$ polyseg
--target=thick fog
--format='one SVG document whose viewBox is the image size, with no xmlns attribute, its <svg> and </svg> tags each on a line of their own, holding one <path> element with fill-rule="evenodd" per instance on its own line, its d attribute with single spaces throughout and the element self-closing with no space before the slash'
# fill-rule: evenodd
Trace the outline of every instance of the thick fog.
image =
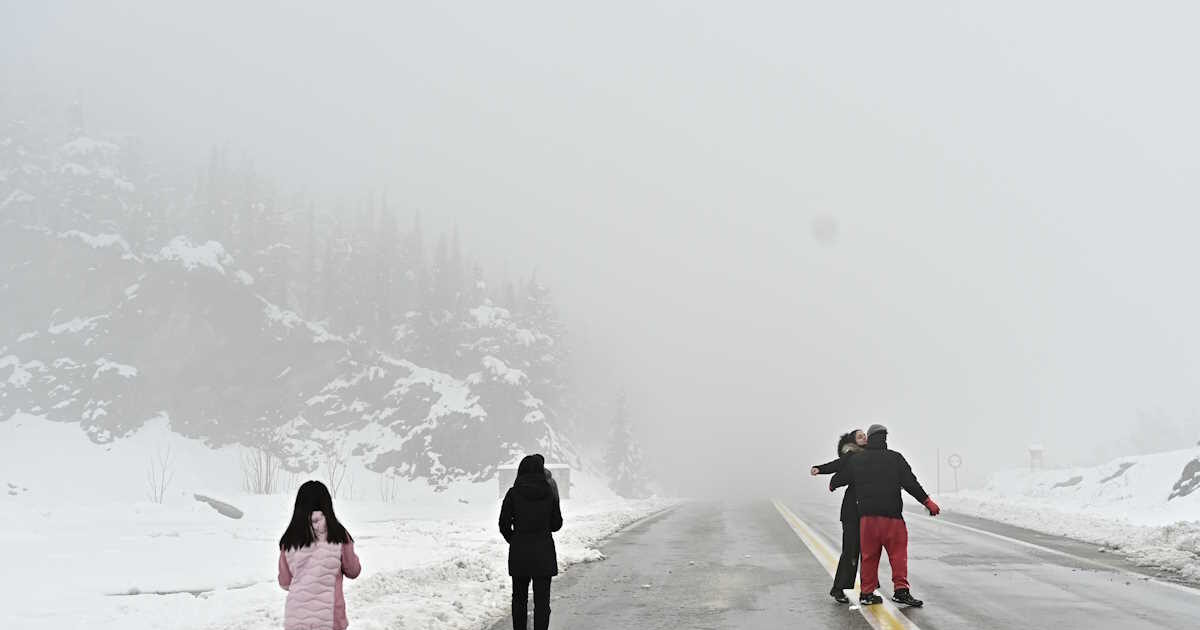
<svg viewBox="0 0 1200 630">
<path fill-rule="evenodd" d="M 439 230 L 454 226 L 489 268 L 547 283 L 571 333 L 575 384 L 593 425 L 607 420 L 607 404 L 623 388 L 652 469 L 671 490 L 765 494 L 768 489 L 806 483 L 807 466 L 832 458 L 837 433 L 880 421 L 932 491 L 937 454 L 961 453 L 963 482 L 980 483 L 989 470 L 1026 465 L 1028 445 L 1042 443 L 1052 463 L 1085 462 L 1200 440 L 1200 298 L 1196 293 L 1200 95 L 1191 79 L 1200 49 L 1190 31 L 1200 15 L 1189 3 L 1009 3 L 947 7 L 903 4 L 650 2 L 596 4 L 144 2 L 56 2 L 8 4 L 0 18 L 0 107 L 7 116 L 61 110 L 63 102 L 82 99 L 90 128 L 142 137 L 148 154 L 187 173 L 200 169 L 211 146 L 226 146 L 286 189 L 330 199 L 384 192 L 406 224 L 416 211 Z"/>
</svg>

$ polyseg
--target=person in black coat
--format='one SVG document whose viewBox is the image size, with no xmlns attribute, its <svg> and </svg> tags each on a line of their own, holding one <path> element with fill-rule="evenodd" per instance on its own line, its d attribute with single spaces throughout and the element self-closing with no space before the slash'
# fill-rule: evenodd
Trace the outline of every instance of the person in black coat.
<svg viewBox="0 0 1200 630">
<path fill-rule="evenodd" d="M 849 459 L 831 481 L 831 488 L 852 483 L 857 494 L 857 506 L 860 519 L 861 567 L 860 604 L 869 605 L 881 603 L 883 599 L 873 592 L 879 587 L 878 567 L 884 548 L 887 552 L 894 586 L 893 601 L 911 606 L 920 606 L 924 603 L 911 595 L 907 575 L 907 555 L 908 533 L 903 517 L 902 489 L 923 504 L 931 515 L 937 515 L 941 510 L 920 485 L 903 455 L 887 447 L 888 429 L 882 425 L 874 424 L 867 430 L 868 442 L 863 452 Z"/>
<path fill-rule="evenodd" d="M 500 533 L 509 544 L 508 567 L 513 580 L 512 613 L 514 630 L 526 630 L 529 590 L 532 581 L 535 608 L 534 615 L 534 630 L 548 630 L 551 610 L 549 604 L 551 578 L 559 573 L 556 552 L 552 533 L 561 529 L 563 521 L 557 492 L 552 488 L 544 466 L 544 458 L 538 454 L 524 457 L 519 465 L 515 481 L 504 497 L 499 518 Z"/>
<path fill-rule="evenodd" d="M 848 589 L 853 589 L 860 556 L 859 519 L 856 494 L 853 486 L 847 486 L 842 501 L 840 515 L 843 533 L 841 553 L 830 594 L 838 603 L 849 603 L 844 591 Z M 814 476 L 824 474 L 836 474 L 842 470 L 847 459 L 860 452 L 866 444 L 866 434 L 861 430 L 855 430 L 842 435 L 837 442 L 837 459 L 811 468 L 810 473 Z M 836 488 L 830 487 L 831 493 Z"/>
</svg>

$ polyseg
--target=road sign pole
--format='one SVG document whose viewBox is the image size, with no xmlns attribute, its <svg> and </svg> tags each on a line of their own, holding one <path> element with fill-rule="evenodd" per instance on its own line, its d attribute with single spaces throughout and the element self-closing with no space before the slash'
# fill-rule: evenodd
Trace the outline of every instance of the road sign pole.
<svg viewBox="0 0 1200 630">
<path fill-rule="evenodd" d="M 962 463 L 962 457 L 956 453 L 952 453 L 947 459 L 947 464 L 954 470 L 955 492 L 958 492 L 959 488 L 958 477 L 958 470 Z"/>
</svg>

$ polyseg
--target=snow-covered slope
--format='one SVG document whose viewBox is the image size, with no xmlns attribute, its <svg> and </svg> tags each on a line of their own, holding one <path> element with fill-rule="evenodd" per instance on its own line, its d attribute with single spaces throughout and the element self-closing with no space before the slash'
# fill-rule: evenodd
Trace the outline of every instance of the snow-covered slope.
<svg viewBox="0 0 1200 630">
<path fill-rule="evenodd" d="M 125 438 L 98 445 L 76 427 L 22 414 L 0 424 L 0 552 L 16 570 L 0 572 L 0 592 L 6 593 L 0 626 L 30 630 L 82 627 L 120 630 L 231 628 L 266 630 L 280 627 L 285 593 L 275 583 L 278 538 L 289 519 L 294 490 L 305 476 L 286 479 L 280 493 L 263 495 L 242 493 L 239 447 L 213 448 L 170 431 L 164 418 L 151 421 Z M 505 613 L 509 591 L 504 544 L 494 526 L 500 500 L 496 481 L 449 483 L 438 493 L 422 480 L 390 480 L 356 464 L 347 474 L 336 502 L 337 513 L 353 534 L 365 569 L 360 579 L 345 583 L 352 627 L 372 629 L 404 627 L 487 628 Z M 626 525 L 668 505 L 665 501 L 627 501 L 615 496 L 593 477 L 573 474 L 572 497 L 564 502 L 565 528 L 556 537 L 562 566 L 598 560 L 597 543 Z M 170 457 L 169 480 L 161 503 L 149 502 L 150 473 L 165 454 Z M 244 514 L 232 520 L 194 497 L 199 493 L 233 505 Z"/>
<path fill-rule="evenodd" d="M 77 425 L 95 442 L 108 443 L 131 434 L 151 418 L 166 417 L 171 430 L 216 446 L 236 444 L 262 449 L 297 472 L 356 456 L 372 470 L 443 486 L 458 480 L 490 478 L 496 466 L 534 449 L 558 460 L 574 460 L 572 445 L 560 432 L 571 425 L 566 394 L 564 331 L 544 286 L 532 279 L 519 287 L 489 288 L 480 264 L 466 257 L 456 233 L 427 253 L 418 217 L 407 233 L 398 228 L 398 212 L 374 201 L 354 213 L 338 208 L 323 213 L 283 193 L 248 167 L 234 167 L 216 150 L 198 182 L 179 182 L 144 158 L 137 140 L 85 136 L 80 109 L 73 107 L 70 129 L 46 129 L 18 120 L 0 125 L 0 424 L 19 411 Z"/>
<path fill-rule="evenodd" d="M 939 500 L 949 509 L 1046 532 L 1092 542 L 1123 552 L 1141 564 L 1163 568 L 1193 580 L 1200 580 L 1200 447 L 1167 452 L 1119 458 L 1101 466 L 1037 471 L 1015 470 L 993 474 L 985 488 L 946 495 Z"/>
<path fill-rule="evenodd" d="M 3 318 L 12 329 L 8 338 L 0 338 L 0 423 L 19 411 L 79 425 L 94 441 L 106 443 L 129 434 L 151 418 L 168 417 L 172 430 L 217 446 L 238 444 L 262 448 L 283 459 L 291 470 L 311 470 L 331 459 L 359 457 L 373 470 L 443 485 L 456 479 L 489 479 L 497 466 L 526 450 L 541 450 L 556 459 L 570 458 L 569 444 L 555 432 L 526 375 L 495 355 L 511 347 L 524 348 L 526 331 L 512 326 L 505 310 L 488 306 L 480 320 L 472 353 L 462 353 L 463 378 L 382 353 L 268 301 L 256 292 L 254 280 L 217 242 L 197 244 L 181 236 L 151 253 L 134 253 L 120 237 L 22 227 L 9 222 L 0 229 L 0 261 L 9 271 L 0 292 L 7 304 L 20 304 Z"/>
</svg>

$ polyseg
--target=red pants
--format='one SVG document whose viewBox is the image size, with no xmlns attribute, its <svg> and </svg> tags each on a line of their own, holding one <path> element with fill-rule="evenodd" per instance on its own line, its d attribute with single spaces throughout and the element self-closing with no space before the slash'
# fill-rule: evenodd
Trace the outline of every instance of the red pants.
<svg viewBox="0 0 1200 630">
<path fill-rule="evenodd" d="M 861 557 L 860 572 L 861 580 L 860 593 L 873 593 L 879 586 L 878 570 L 883 548 L 886 549 L 891 567 L 894 589 L 909 589 L 907 578 L 907 553 L 908 535 L 905 522 L 899 518 L 876 516 L 861 516 L 860 521 Z"/>
</svg>

